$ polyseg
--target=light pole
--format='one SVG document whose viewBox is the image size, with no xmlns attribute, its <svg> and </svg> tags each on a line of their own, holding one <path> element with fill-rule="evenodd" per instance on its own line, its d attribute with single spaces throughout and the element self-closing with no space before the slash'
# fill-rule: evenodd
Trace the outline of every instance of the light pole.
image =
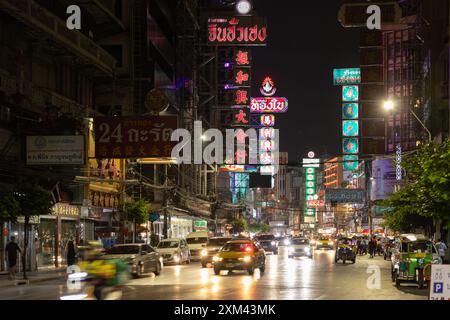
<svg viewBox="0 0 450 320">
<path fill-rule="evenodd" d="M 417 120 L 425 130 L 427 132 L 429 139 L 430 144 L 432 141 L 432 135 L 430 131 L 425 125 L 421 119 L 415 114 L 411 108 L 407 108 L 410 112 Z M 383 107 L 384 109 L 389 111 L 394 110 L 395 106 L 393 101 L 389 100 L 385 101 L 384 102 Z"/>
</svg>

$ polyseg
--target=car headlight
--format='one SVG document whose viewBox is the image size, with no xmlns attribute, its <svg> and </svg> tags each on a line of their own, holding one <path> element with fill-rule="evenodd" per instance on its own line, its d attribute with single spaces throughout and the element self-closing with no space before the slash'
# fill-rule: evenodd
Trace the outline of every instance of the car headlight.
<svg viewBox="0 0 450 320">
<path fill-rule="evenodd" d="M 309 247 L 305 247 L 304 250 L 306 252 L 310 252 L 310 248 Z"/>
<path fill-rule="evenodd" d="M 223 261 L 223 258 L 216 256 L 214 256 L 213 259 L 214 262 L 218 262 Z"/>
<path fill-rule="evenodd" d="M 276 242 L 275 241 L 271 241 L 271 245 L 274 246 L 276 245 Z"/>
<path fill-rule="evenodd" d="M 315 240 L 311 240 L 311 244 L 314 245 L 316 244 L 316 241 Z"/>
<path fill-rule="evenodd" d="M 284 242 L 285 245 L 289 245 L 290 243 L 291 242 L 287 239 L 285 239 Z"/>
<path fill-rule="evenodd" d="M 288 251 L 290 252 L 294 252 L 295 249 L 293 247 L 289 247 Z"/>
<path fill-rule="evenodd" d="M 238 259 L 243 261 L 246 262 L 250 262 L 251 261 L 251 257 L 249 256 L 245 256 L 245 257 Z"/>
<path fill-rule="evenodd" d="M 205 249 L 204 248 L 201 252 L 201 256 L 205 257 L 206 255 L 207 257 L 207 250 Z"/>
<path fill-rule="evenodd" d="M 180 260 L 180 256 L 178 254 L 174 254 L 173 257 L 173 258 L 175 261 L 179 261 Z"/>
</svg>

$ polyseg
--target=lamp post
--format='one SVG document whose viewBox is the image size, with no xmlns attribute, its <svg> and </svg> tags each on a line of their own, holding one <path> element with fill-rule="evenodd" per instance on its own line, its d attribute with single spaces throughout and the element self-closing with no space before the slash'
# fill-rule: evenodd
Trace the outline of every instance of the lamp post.
<svg viewBox="0 0 450 320">
<path fill-rule="evenodd" d="M 408 108 L 408 109 L 410 112 L 417 120 L 425 130 L 427 132 L 429 139 L 430 144 L 432 141 L 432 135 L 430 131 L 419 117 L 414 113 L 412 109 Z M 384 109 L 389 111 L 394 110 L 395 106 L 393 101 L 389 100 L 385 101 L 384 102 L 383 107 Z"/>
</svg>

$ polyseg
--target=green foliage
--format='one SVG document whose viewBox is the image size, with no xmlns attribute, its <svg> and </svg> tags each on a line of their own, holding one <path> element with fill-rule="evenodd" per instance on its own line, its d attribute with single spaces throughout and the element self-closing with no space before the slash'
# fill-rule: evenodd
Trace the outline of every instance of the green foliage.
<svg viewBox="0 0 450 320">
<path fill-rule="evenodd" d="M 409 183 L 406 187 L 393 194 L 382 204 L 393 209 L 386 216 L 386 223 L 391 229 L 402 231 L 408 231 L 415 227 L 426 227 L 432 225 L 433 220 L 440 219 L 446 221 L 450 221 L 450 140 L 446 140 L 443 144 L 432 144 L 425 146 L 416 154 L 405 159 L 402 165 L 406 170 Z"/>
<path fill-rule="evenodd" d="M 233 227 L 233 231 L 236 233 L 244 232 L 248 231 L 248 225 L 246 220 L 244 217 L 241 217 L 233 219 L 231 223 Z"/>
<path fill-rule="evenodd" d="M 13 193 L 8 193 L 0 195 L 0 221 L 9 221 L 13 222 L 13 223 L 17 221 L 17 217 L 21 215 L 21 210 L 19 202 L 18 202 L 12 194 Z"/>
<path fill-rule="evenodd" d="M 133 221 L 134 220 L 136 224 L 141 224 L 147 221 L 148 221 L 148 217 L 150 209 L 150 203 L 144 200 L 136 200 L 138 201 L 133 201 L 125 203 L 125 207 L 127 216 L 129 221 Z"/>
<path fill-rule="evenodd" d="M 37 185 L 27 184 L 22 184 L 17 187 L 16 193 L 15 191 L 14 195 L 15 199 L 19 204 L 21 213 L 20 215 L 26 218 L 33 216 L 46 215 L 50 215 L 52 212 L 52 204 L 50 200 L 49 193 L 43 188 Z"/>
<path fill-rule="evenodd" d="M 269 231 L 270 230 L 270 226 L 268 224 L 260 222 L 256 222 L 256 223 L 249 224 L 248 229 L 250 232 L 255 233 L 265 233 Z"/>
</svg>

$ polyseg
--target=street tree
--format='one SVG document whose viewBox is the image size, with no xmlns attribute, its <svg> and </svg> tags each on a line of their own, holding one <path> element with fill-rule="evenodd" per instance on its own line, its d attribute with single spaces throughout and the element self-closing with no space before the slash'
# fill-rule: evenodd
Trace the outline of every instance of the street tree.
<svg viewBox="0 0 450 320">
<path fill-rule="evenodd" d="M 450 141 L 448 139 L 441 144 L 437 144 L 433 143 L 425 146 L 418 150 L 418 153 L 406 158 L 402 165 L 405 169 L 407 173 L 407 184 L 404 188 L 390 196 L 383 204 L 391 209 L 386 216 L 388 225 L 394 229 L 402 231 L 414 225 L 421 226 L 428 228 L 433 225 L 436 227 L 436 232 L 440 234 L 440 228 L 443 224 L 444 229 L 448 229 L 450 221 Z"/>
<path fill-rule="evenodd" d="M 239 233 L 248 231 L 248 226 L 247 222 L 245 218 L 241 216 L 242 217 L 234 218 L 231 222 L 231 224 L 233 228 L 233 232 L 235 233 Z"/>
<path fill-rule="evenodd" d="M 27 259 L 27 251 L 29 239 L 29 225 L 30 217 L 44 215 L 50 215 L 52 212 L 52 207 L 53 205 L 50 199 L 48 191 L 36 184 L 26 183 L 20 183 L 17 187 L 13 195 L 20 208 L 20 216 L 24 216 L 24 249 L 22 254 L 23 272 L 24 279 L 27 279 L 26 271 Z"/>
<path fill-rule="evenodd" d="M 142 199 L 135 201 L 130 201 L 125 203 L 125 209 L 128 221 L 133 221 L 133 242 L 137 241 L 136 240 L 136 225 L 141 224 L 148 221 L 148 217 L 150 210 L 150 203 Z"/>
</svg>

